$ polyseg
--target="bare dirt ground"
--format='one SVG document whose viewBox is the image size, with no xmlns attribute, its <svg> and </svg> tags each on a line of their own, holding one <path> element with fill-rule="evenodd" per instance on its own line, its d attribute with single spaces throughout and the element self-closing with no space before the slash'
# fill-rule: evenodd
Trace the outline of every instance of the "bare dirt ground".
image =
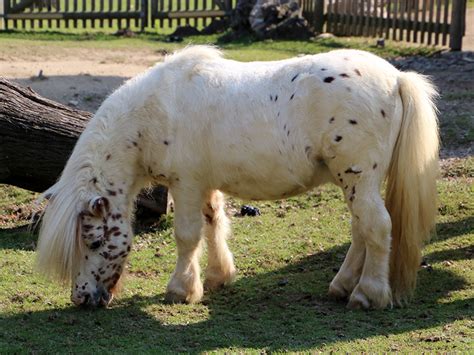
<svg viewBox="0 0 474 355">
<path fill-rule="evenodd" d="M 66 48 L 59 46 L 50 46 L 43 48 L 33 47 L 29 50 L 18 45 L 18 48 L 6 48 L 6 54 L 0 54 L 0 75 L 13 80 L 24 86 L 28 86 L 43 96 L 68 105 L 87 111 L 94 112 L 105 98 L 126 80 L 145 70 L 164 57 L 159 51 L 144 49 L 125 50 L 89 48 Z"/>
<path fill-rule="evenodd" d="M 94 48 L 89 45 L 85 48 L 79 44 L 75 46 L 67 47 L 56 45 L 46 47 L 38 46 L 24 46 L 18 45 L 14 48 L 6 46 L 3 55 L 0 51 L 0 75 L 12 79 L 25 86 L 29 86 L 42 95 L 65 104 L 87 111 L 94 112 L 105 98 L 109 94 L 129 78 L 145 70 L 163 58 L 163 51 L 158 48 Z M 440 91 L 441 95 L 438 105 L 440 112 L 440 122 L 443 145 L 441 153 L 442 158 L 456 159 L 472 156 L 474 152 L 474 52 L 449 53 L 443 52 L 428 58 L 424 57 L 398 58 L 391 60 L 393 64 L 403 70 L 414 70 L 431 76 Z"/>
</svg>

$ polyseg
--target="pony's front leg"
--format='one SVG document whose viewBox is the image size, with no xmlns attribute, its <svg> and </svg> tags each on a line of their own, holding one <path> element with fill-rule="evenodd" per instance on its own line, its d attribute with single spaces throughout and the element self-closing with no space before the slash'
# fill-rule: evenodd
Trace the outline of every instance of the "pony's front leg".
<svg viewBox="0 0 474 355">
<path fill-rule="evenodd" d="M 339 299 L 346 299 L 352 292 L 359 281 L 364 263 L 365 257 L 365 244 L 363 238 L 359 231 L 358 220 L 357 218 L 353 218 L 352 223 L 352 242 L 344 261 L 338 272 L 332 281 L 329 288 L 329 296 Z"/>
<path fill-rule="evenodd" d="M 225 203 L 223 194 L 217 190 L 209 192 L 202 210 L 205 219 L 204 234 L 206 238 L 208 249 L 208 265 L 206 271 L 205 289 L 213 290 L 230 283 L 235 279 L 236 271 L 234 264 L 233 257 L 227 245 L 226 240 L 230 233 L 230 222 L 225 212 L 224 207 Z"/>
<path fill-rule="evenodd" d="M 389 283 L 389 270 L 391 219 L 377 188 L 365 182 L 362 182 L 357 185 L 357 192 L 352 193 L 350 199 L 352 203 L 351 207 L 352 213 L 357 222 L 354 226 L 365 242 L 365 258 L 361 276 L 349 299 L 348 308 L 384 308 L 392 303 L 391 289 Z"/>
<path fill-rule="evenodd" d="M 178 257 L 175 270 L 168 285 L 165 300 L 172 303 L 195 303 L 201 300 L 203 293 L 203 286 L 200 277 L 200 270 L 199 261 L 201 245 L 201 237 L 202 219 L 201 212 L 202 198 L 188 195 L 191 189 L 185 191 L 179 190 L 172 190 L 175 207 L 175 215 L 174 219 L 175 233 L 175 238 L 177 246 Z"/>
</svg>

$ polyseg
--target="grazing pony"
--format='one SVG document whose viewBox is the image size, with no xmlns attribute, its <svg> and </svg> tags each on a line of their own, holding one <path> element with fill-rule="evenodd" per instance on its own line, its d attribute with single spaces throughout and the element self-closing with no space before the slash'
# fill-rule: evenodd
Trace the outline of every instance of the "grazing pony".
<svg viewBox="0 0 474 355">
<path fill-rule="evenodd" d="M 436 91 L 426 77 L 413 73 L 402 73 L 384 60 L 363 51 L 343 50 L 273 62 L 243 63 L 224 59 L 218 50 L 208 46 L 192 46 L 167 57 L 164 61 L 126 83 L 105 100 L 82 134 L 58 182 L 43 194 L 49 199 L 43 217 L 38 246 L 38 264 L 42 270 L 72 284 L 72 300 L 75 304 L 108 305 L 115 291 L 133 242 L 131 223 L 136 195 L 143 186 L 161 183 L 169 188 L 175 203 L 175 234 L 178 256 L 175 270 L 167 287 L 166 300 L 174 302 L 198 302 L 203 294 L 199 263 L 199 245 L 204 234 L 208 249 L 205 288 L 212 289 L 233 281 L 236 273 L 232 255 L 226 243 L 230 228 L 224 209 L 223 193 L 249 200 L 280 199 L 302 193 L 324 183 L 332 182 L 342 189 L 352 217 L 352 243 L 341 267 L 328 288 L 331 297 L 347 299 L 350 308 L 382 308 L 403 302 L 414 290 L 423 242 L 433 228 L 436 211 L 436 179 L 438 172 L 438 133 L 436 112 L 433 102 Z M 388 177 L 385 204 L 380 193 L 381 183 Z"/>
</svg>

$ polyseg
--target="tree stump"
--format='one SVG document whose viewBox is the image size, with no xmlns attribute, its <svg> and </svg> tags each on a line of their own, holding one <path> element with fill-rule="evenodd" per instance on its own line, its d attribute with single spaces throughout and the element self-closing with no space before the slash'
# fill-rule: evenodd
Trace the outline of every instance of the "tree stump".
<svg viewBox="0 0 474 355">
<path fill-rule="evenodd" d="M 76 142 L 87 123 L 93 117 L 92 113 L 74 109 L 40 96 L 29 88 L 25 88 L 5 79 L 0 77 L 0 183 L 13 185 L 18 187 L 37 192 L 44 191 L 56 182 L 62 171 L 74 147 Z M 158 215 L 166 213 L 167 205 L 167 189 L 159 186 L 153 193 L 140 196 L 139 202 L 147 214 Z"/>
</svg>

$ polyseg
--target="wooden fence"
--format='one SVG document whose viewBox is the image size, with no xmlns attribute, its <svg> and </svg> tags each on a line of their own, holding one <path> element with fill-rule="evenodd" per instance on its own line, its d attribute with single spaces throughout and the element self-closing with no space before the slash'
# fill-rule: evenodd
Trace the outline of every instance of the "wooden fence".
<svg viewBox="0 0 474 355">
<path fill-rule="evenodd" d="M 328 32 L 341 36 L 358 36 L 379 37 L 402 41 L 447 46 L 449 37 L 449 47 L 454 50 L 460 50 L 465 29 L 466 0 L 328 0 L 324 1 L 312 0 L 302 0 L 303 16 L 320 32 Z"/>
<path fill-rule="evenodd" d="M 128 28 L 134 30 L 141 30 L 158 27 L 171 29 L 179 25 L 189 24 L 198 28 L 207 25 L 212 19 L 230 16 L 236 0 L 0 0 L 3 1 L 4 11 L 4 29 L 22 29 L 33 30 L 37 28 L 46 28 L 56 30 L 67 28 L 84 29 L 104 28 L 111 29 Z"/>
<path fill-rule="evenodd" d="M 50 29 L 77 28 L 129 28 L 133 30 L 143 30 L 147 28 L 156 28 L 171 29 L 179 25 L 188 24 L 197 27 L 202 27 L 208 24 L 212 19 L 230 16 L 238 0 L 1 0 L 4 7 L 4 28 L 25 29 L 46 28 Z M 446 46 L 448 42 L 451 49 L 460 50 L 465 27 L 466 0 L 299 0 L 303 10 L 303 15 L 318 32 L 324 31 L 345 36 L 364 36 L 381 37 L 404 41 Z"/>
</svg>

